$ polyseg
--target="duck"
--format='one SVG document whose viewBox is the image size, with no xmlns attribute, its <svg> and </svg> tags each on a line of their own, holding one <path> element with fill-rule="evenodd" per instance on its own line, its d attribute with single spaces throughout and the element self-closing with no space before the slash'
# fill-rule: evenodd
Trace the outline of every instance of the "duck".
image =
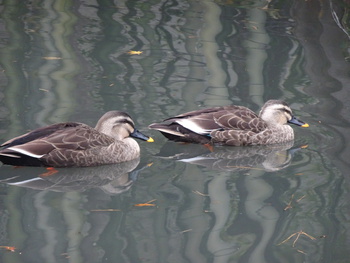
<svg viewBox="0 0 350 263">
<path fill-rule="evenodd" d="M 214 107 L 192 111 L 168 118 L 159 123 L 153 123 L 148 126 L 151 129 L 157 130 L 170 140 L 178 142 L 214 145 L 240 146 L 259 145 L 264 145 L 282 143 L 294 140 L 294 133 L 293 129 L 289 124 L 294 124 L 301 127 L 310 127 L 307 123 L 297 119 L 292 113 L 291 109 L 286 102 L 279 100 L 268 100 L 263 106 L 258 115 L 254 112 L 246 107 L 234 105 Z"/>
<path fill-rule="evenodd" d="M 153 138 L 145 135 L 136 129 L 134 122 L 130 116 L 126 113 L 121 111 L 109 111 L 100 118 L 94 128 L 82 123 L 76 122 L 68 122 L 58 123 L 36 129 L 27 133 L 4 142 L 1 146 L 0 155 L 0 160 L 3 164 L 19 166 L 71 167 L 86 167 L 126 162 L 140 157 L 140 149 L 139 145 L 133 138 L 149 142 L 154 142 Z"/>
</svg>

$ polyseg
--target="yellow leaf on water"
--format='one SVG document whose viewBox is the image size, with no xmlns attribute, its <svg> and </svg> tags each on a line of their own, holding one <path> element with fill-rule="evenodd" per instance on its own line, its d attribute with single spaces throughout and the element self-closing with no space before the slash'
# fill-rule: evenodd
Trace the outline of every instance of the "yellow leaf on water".
<svg viewBox="0 0 350 263">
<path fill-rule="evenodd" d="M 154 200 L 151 200 L 145 203 L 134 204 L 134 206 L 139 207 L 153 207 L 157 205 L 153 204 L 152 203 L 156 201 L 156 199 L 152 199 Z"/>
<path fill-rule="evenodd" d="M 42 57 L 43 59 L 50 60 L 60 60 L 63 58 L 59 57 Z"/>
<path fill-rule="evenodd" d="M 143 51 L 135 51 L 131 50 L 127 52 L 129 55 L 139 55 L 143 53 Z"/>
<path fill-rule="evenodd" d="M 119 209 L 94 209 L 89 211 L 93 212 L 117 212 L 122 210 Z"/>
<path fill-rule="evenodd" d="M 140 204 L 134 204 L 134 206 L 139 207 L 153 207 L 157 205 L 153 204 L 142 203 Z"/>
</svg>

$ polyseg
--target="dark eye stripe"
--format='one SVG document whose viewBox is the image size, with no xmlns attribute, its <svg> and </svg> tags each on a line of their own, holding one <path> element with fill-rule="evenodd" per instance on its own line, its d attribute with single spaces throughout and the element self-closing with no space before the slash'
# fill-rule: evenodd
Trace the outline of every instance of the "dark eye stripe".
<svg viewBox="0 0 350 263">
<path fill-rule="evenodd" d="M 292 115 L 292 112 L 289 110 L 285 109 L 285 112 L 289 114 L 290 115 Z"/>
<path fill-rule="evenodd" d="M 122 120 L 117 120 L 116 123 L 124 123 L 128 124 L 132 127 L 134 128 L 134 125 L 130 120 L 126 119 L 120 119 Z"/>
<path fill-rule="evenodd" d="M 292 114 L 291 110 L 285 108 L 282 108 L 278 109 L 278 110 L 286 112 L 288 114 L 292 115 Z"/>
</svg>

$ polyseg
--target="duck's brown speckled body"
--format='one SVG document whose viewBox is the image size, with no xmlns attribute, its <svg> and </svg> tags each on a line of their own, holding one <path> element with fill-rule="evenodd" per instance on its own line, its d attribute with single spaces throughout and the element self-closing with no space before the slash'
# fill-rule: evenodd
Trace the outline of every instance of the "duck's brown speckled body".
<svg viewBox="0 0 350 263">
<path fill-rule="evenodd" d="M 117 111 L 111 111 L 104 114 L 98 122 L 95 128 L 89 126 L 82 123 L 71 122 L 55 124 L 40 128 L 10 140 L 1 145 L 0 156 L 0 161 L 6 164 L 21 166 L 43 166 L 60 167 L 83 166 L 93 166 L 124 162 L 138 158 L 140 154 L 140 149 L 138 144 L 132 137 L 151 142 L 153 139 L 137 131 L 134 127 L 134 123 L 129 115 L 123 112 Z"/>
<path fill-rule="evenodd" d="M 205 144 L 210 143 L 233 146 L 256 145 L 262 145 L 287 142 L 294 139 L 294 134 L 293 129 L 287 124 L 290 123 L 305 127 L 309 125 L 293 117 L 290 107 L 285 102 L 278 100 L 270 100 L 265 103 L 258 115 L 246 107 L 233 105 L 229 106 L 217 107 L 199 110 L 186 113 L 169 118 L 160 123 L 152 123 L 149 128 L 160 131 L 164 136 L 171 140 L 183 142 L 198 143 Z"/>
</svg>

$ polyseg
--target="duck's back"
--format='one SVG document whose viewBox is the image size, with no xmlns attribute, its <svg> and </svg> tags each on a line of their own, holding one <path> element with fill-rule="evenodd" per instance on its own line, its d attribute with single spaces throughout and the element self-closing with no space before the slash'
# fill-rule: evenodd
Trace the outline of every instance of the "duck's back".
<svg viewBox="0 0 350 263">
<path fill-rule="evenodd" d="M 248 145 L 261 145 L 279 143 L 290 141 L 294 139 L 294 133 L 292 128 L 288 125 L 289 123 L 308 128 L 308 124 L 301 121 L 294 117 L 291 109 L 285 102 L 278 100 L 268 100 L 260 110 L 259 116 L 246 107 L 233 105 L 229 106 L 210 108 L 189 112 L 169 118 L 160 123 L 151 124 L 149 128 L 158 130 L 170 140 L 185 142 L 204 143 L 215 143 L 225 145 L 239 146 Z"/>
<path fill-rule="evenodd" d="M 247 107 L 232 105 L 228 106 L 210 108 L 184 113 L 165 120 L 161 123 L 156 123 L 149 125 L 150 128 L 158 130 L 169 139 L 176 141 L 200 143 L 204 144 L 212 141 L 225 144 L 225 142 L 217 140 L 215 137 L 223 132 L 228 130 L 236 132 L 242 132 L 251 134 L 258 133 L 267 128 L 266 123 Z M 223 140 L 224 138 L 219 136 L 218 139 Z"/>
<path fill-rule="evenodd" d="M 113 143 L 114 139 L 101 133 L 89 126 L 81 123 L 70 122 L 68 123 L 60 123 L 40 128 L 5 142 L 2 146 L 5 148 L 0 151 L 0 159 L 3 163 L 12 165 L 41 166 L 53 166 L 57 167 L 62 166 L 76 166 L 74 162 L 77 162 L 78 158 L 82 159 L 83 155 L 86 155 L 87 151 L 91 149 L 96 149 L 106 147 Z M 12 157 L 17 156 L 16 159 Z"/>
</svg>

